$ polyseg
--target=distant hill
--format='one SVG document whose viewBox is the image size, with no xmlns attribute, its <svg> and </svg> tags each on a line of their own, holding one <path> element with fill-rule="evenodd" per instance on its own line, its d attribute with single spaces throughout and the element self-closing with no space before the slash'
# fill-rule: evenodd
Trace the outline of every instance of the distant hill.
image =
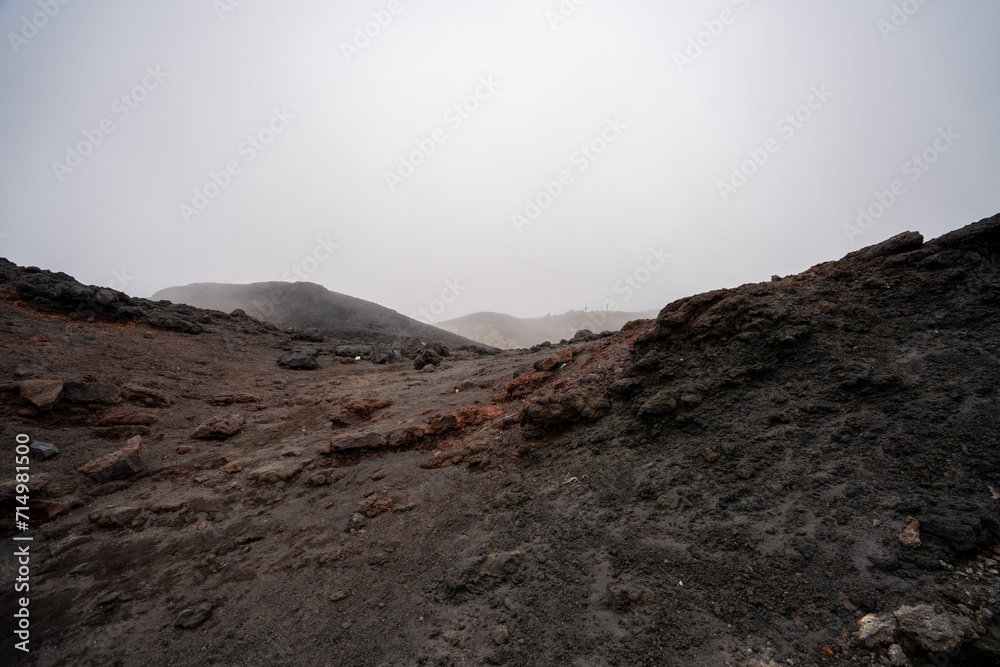
<svg viewBox="0 0 1000 667">
<path fill-rule="evenodd" d="M 317 329 L 331 339 L 347 342 L 380 343 L 387 344 L 409 338 L 419 339 L 426 343 L 435 342 L 452 348 L 478 344 L 472 340 L 410 318 L 375 303 L 331 291 L 320 285 L 306 282 L 266 282 L 247 284 L 197 283 L 181 287 L 166 288 L 153 295 L 154 300 L 167 300 L 192 306 L 229 312 L 241 309 L 254 318 L 271 323 L 282 329 L 293 328 L 299 331 Z"/>
<path fill-rule="evenodd" d="M 563 339 L 570 339 L 579 329 L 588 329 L 597 333 L 607 330 L 616 331 L 629 321 L 639 319 L 654 319 L 659 312 L 654 310 L 641 312 L 597 311 L 570 311 L 564 314 L 537 318 L 520 318 L 498 313 L 482 312 L 438 323 L 440 328 L 484 344 L 504 349 L 526 348 L 546 341 L 557 342 Z"/>
</svg>

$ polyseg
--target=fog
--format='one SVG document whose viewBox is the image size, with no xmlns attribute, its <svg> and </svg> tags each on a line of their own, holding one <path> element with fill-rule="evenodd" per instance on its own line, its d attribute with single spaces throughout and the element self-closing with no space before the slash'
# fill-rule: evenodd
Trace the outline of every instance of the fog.
<svg viewBox="0 0 1000 667">
<path fill-rule="evenodd" d="M 37 0 L 0 4 L 0 147 L 0 255 L 141 296 L 186 283 L 306 280 L 433 322 L 485 310 L 531 317 L 577 309 L 647 310 L 697 292 L 794 273 L 909 229 L 931 237 L 999 212 L 1000 119 L 1000 6 L 996 2 L 745 0 L 698 2 L 570 0 L 482 2 L 382 0 L 361 2 L 185 0 L 157 3 Z"/>
</svg>

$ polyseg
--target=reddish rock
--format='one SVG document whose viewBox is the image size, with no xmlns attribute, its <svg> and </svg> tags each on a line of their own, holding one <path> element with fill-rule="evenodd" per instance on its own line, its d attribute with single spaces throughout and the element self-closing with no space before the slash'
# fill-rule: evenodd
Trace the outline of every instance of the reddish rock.
<svg viewBox="0 0 1000 667">
<path fill-rule="evenodd" d="M 907 517 L 904 521 L 905 528 L 899 536 L 899 542 L 904 546 L 912 548 L 916 548 L 920 546 L 921 542 L 919 534 L 919 530 L 920 526 L 919 521 L 912 517 Z"/>
<path fill-rule="evenodd" d="M 557 369 L 565 364 L 569 363 L 573 360 L 574 350 L 569 348 L 560 353 L 553 354 L 541 360 L 535 362 L 534 366 L 535 370 L 547 372 Z"/>
<path fill-rule="evenodd" d="M 233 474 L 237 473 L 243 470 L 243 465 L 237 462 L 230 462 L 223 467 L 223 471 L 228 473 Z"/>
<path fill-rule="evenodd" d="M 45 379 L 33 379 L 21 382 L 18 386 L 21 398 L 26 399 L 38 408 L 44 410 L 49 409 L 63 397 L 64 385 L 63 380 Z"/>
<path fill-rule="evenodd" d="M 348 426 L 356 424 L 370 418 L 374 412 L 392 405 L 391 399 L 380 397 L 372 397 L 360 400 L 356 400 L 351 397 L 345 397 L 341 402 L 341 406 L 338 411 L 329 413 L 327 417 L 331 420 L 334 426 Z"/>
<path fill-rule="evenodd" d="M 439 434 L 447 431 L 466 428 L 500 416 L 504 411 L 498 406 L 487 406 L 483 407 L 465 407 L 448 414 L 431 417 L 428 421 L 431 434 Z"/>
<path fill-rule="evenodd" d="M 225 439 L 234 435 L 240 431 L 245 423 L 245 419 L 241 415 L 235 414 L 222 414 L 211 418 L 197 427 L 189 436 L 195 439 Z"/>
<path fill-rule="evenodd" d="M 188 445 L 183 445 L 176 448 L 176 453 L 180 455 L 191 454 L 197 453 L 197 449 L 195 447 Z"/>
<path fill-rule="evenodd" d="M 505 390 L 507 394 L 510 398 L 516 398 L 524 396 L 533 391 L 539 386 L 553 377 L 551 373 L 545 372 L 536 372 L 517 378 L 506 385 Z"/>
<path fill-rule="evenodd" d="M 136 436 L 128 440 L 124 447 L 112 453 L 91 461 L 78 469 L 95 482 L 102 483 L 128 476 L 144 470 L 144 463 L 141 456 L 141 436 Z"/>
</svg>

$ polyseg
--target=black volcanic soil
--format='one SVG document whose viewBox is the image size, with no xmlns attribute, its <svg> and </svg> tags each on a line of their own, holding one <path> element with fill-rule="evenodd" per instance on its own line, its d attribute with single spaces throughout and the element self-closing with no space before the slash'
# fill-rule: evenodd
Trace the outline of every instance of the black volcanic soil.
<svg viewBox="0 0 1000 667">
<path fill-rule="evenodd" d="M 889 664 L 902 650 L 911 665 L 1000 665 L 1000 288 L 1000 220 L 997 216 L 929 242 L 909 233 L 794 276 L 685 298 L 607 338 L 494 355 L 452 354 L 433 372 L 418 372 L 409 359 L 380 366 L 319 355 L 320 369 L 296 372 L 275 365 L 290 337 L 241 317 L 192 311 L 187 319 L 208 318 L 200 334 L 97 314 L 88 322 L 59 301 L 35 302 L 22 270 L 7 268 L 0 290 L 0 442 L 9 455 L 19 432 L 61 447 L 57 457 L 32 463 L 31 654 L 19 654 L 5 629 L 3 664 L 71 665 L 627 665 L 740 666 Z M 80 403 L 79 388 L 42 412 L 20 398 L 20 384 L 35 377 L 126 388 L 118 404 Z M 91 481 L 77 468 L 124 445 L 131 433 L 141 433 L 143 471 L 102 485 Z M 221 413 L 245 418 L 240 432 L 223 440 L 192 440 L 194 427 Z M 10 624 L 16 562 L 4 548 L 0 595 L 5 624 Z M 867 613 L 894 621 L 884 637 L 862 641 L 854 634 Z M 10 499 L 2 508 L 7 546 L 14 512 Z M 360 441 L 348 436 L 369 436 L 372 447 L 329 452 Z M 919 546 L 903 528 L 909 518 L 919 521 Z"/>
</svg>

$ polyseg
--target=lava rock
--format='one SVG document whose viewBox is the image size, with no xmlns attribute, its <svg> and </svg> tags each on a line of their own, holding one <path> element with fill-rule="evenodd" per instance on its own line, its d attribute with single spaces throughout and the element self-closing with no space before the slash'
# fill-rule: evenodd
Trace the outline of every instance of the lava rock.
<svg viewBox="0 0 1000 667">
<path fill-rule="evenodd" d="M 42 410 L 51 409 L 64 395 L 64 384 L 62 380 L 50 379 L 33 379 L 24 381 L 19 384 L 20 396 Z"/>
<path fill-rule="evenodd" d="M 241 415 L 235 414 L 222 414 L 211 418 L 204 422 L 191 432 L 190 437 L 196 439 L 225 439 L 234 435 L 240 431 L 245 423 L 245 419 Z"/>
<path fill-rule="evenodd" d="M 414 360 L 414 367 L 416 370 L 420 370 L 429 365 L 439 366 L 443 360 L 441 355 L 433 349 L 427 348 L 420 352 Z"/>
<path fill-rule="evenodd" d="M 284 354 L 279 357 L 276 365 L 294 370 L 315 370 L 320 366 L 314 354 L 306 351 L 299 350 L 293 352 Z"/>
<path fill-rule="evenodd" d="M 175 627 L 186 629 L 192 629 L 197 627 L 204 623 L 210 617 L 212 610 L 212 604 L 205 602 L 191 608 L 185 609 L 180 612 L 174 623 Z"/>
<path fill-rule="evenodd" d="M 29 447 L 30 454 L 37 460 L 40 461 L 57 456 L 60 452 L 57 446 L 53 444 L 38 441 L 34 441 Z"/>
<path fill-rule="evenodd" d="M 141 436 L 135 436 L 128 441 L 124 447 L 112 453 L 91 461 L 78 469 L 96 483 L 102 483 L 121 478 L 140 472 L 145 468 L 141 453 Z"/>
</svg>

